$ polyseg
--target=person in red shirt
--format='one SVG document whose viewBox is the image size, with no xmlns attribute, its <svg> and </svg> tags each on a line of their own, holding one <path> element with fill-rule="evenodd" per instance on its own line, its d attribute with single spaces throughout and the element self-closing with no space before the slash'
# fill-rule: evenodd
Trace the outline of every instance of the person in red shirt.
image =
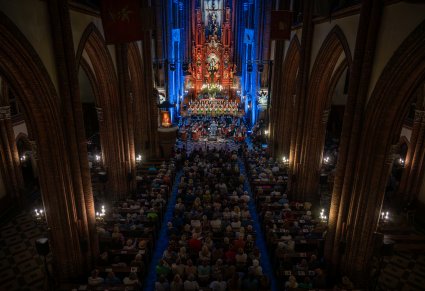
<svg viewBox="0 0 425 291">
<path fill-rule="evenodd" d="M 198 239 L 198 234 L 196 233 L 194 233 L 188 243 L 188 246 L 191 253 L 193 253 L 197 254 L 201 251 L 202 247 L 202 243 L 201 240 Z"/>
</svg>

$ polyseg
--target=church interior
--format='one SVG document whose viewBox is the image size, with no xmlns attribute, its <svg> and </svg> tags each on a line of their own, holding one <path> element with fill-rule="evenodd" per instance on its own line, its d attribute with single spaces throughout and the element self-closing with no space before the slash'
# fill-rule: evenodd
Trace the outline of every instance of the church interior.
<svg viewBox="0 0 425 291">
<path fill-rule="evenodd" d="M 4 0 L 0 2 L 0 290 L 115 290 L 180 291 L 375 290 L 425 290 L 425 1 L 415 0 Z"/>
</svg>

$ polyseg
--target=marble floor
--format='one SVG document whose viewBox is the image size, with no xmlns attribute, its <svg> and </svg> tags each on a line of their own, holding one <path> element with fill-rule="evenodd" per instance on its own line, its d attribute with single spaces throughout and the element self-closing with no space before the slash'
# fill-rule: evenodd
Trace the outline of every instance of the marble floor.
<svg viewBox="0 0 425 291">
<path fill-rule="evenodd" d="M 44 277 L 45 279 L 43 258 L 38 255 L 35 246 L 35 240 L 46 236 L 46 231 L 43 225 L 36 224 L 31 215 L 27 212 L 23 211 L 13 217 L 0 225 L 0 290 L 5 290 L 12 291 L 17 290 L 21 291 L 30 290 L 45 290 L 44 285 Z"/>
</svg>

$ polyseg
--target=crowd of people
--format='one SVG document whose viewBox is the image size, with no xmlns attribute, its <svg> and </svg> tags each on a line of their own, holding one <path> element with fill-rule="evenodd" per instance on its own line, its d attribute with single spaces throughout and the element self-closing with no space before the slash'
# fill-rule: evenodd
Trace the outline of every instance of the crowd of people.
<svg viewBox="0 0 425 291">
<path fill-rule="evenodd" d="M 262 229 L 265 235 L 273 269 L 276 270 L 276 275 L 282 289 L 291 290 L 329 289 L 335 286 L 337 289 L 342 286 L 348 289 L 353 289 L 353 285 L 347 277 L 343 277 L 340 282 L 333 282 L 327 273 L 327 266 L 323 259 L 323 245 L 326 232 L 326 221 L 318 217 L 313 217 L 314 207 L 310 201 L 292 201 L 287 189 L 288 175 L 286 165 L 270 156 L 268 152 L 260 148 L 244 152 L 246 166 L 258 212 L 261 219 Z"/>
<path fill-rule="evenodd" d="M 156 268 L 157 277 L 156 291 L 189 291 L 207 287 L 214 291 L 236 290 L 270 290 L 270 279 L 262 272 L 261 261 L 261 254 L 255 243 L 256 234 L 253 228 L 251 217 L 247 204 L 251 197 L 243 190 L 244 176 L 240 174 L 237 152 L 211 149 L 207 151 L 195 150 L 180 162 L 183 173 L 178 189 L 177 198 L 172 221 L 168 222 L 169 244 Z"/>
<path fill-rule="evenodd" d="M 325 289 L 335 285 L 327 274 L 327 267 L 323 259 L 323 244 L 326 233 L 326 221 L 312 215 L 317 211 L 310 202 L 292 200 L 287 188 L 288 174 L 286 165 L 272 157 L 268 151 L 259 146 L 249 150 L 246 144 L 242 143 L 237 152 L 226 148 L 195 148 L 189 152 L 184 148 L 175 152 L 171 162 L 146 166 L 146 170 L 138 179 L 137 194 L 121 201 L 114 202 L 105 216 L 98 216 L 98 232 L 101 253 L 87 283 L 92 288 L 100 287 L 125 286 L 126 290 L 141 290 L 153 249 L 158 239 L 158 233 L 176 172 L 182 170 L 182 175 L 178 187 L 172 218 L 166 226 L 168 239 L 168 246 L 156 266 L 155 291 L 192 291 L 204 289 L 214 291 L 271 290 L 271 274 L 263 274 L 261 253 L 256 243 L 256 233 L 248 206 L 249 201 L 255 201 L 272 268 L 280 290 Z M 217 134 L 233 137 L 236 130 L 247 131 L 241 119 L 229 116 L 213 117 L 188 117 L 181 121 L 181 131 L 206 131 L 213 121 L 217 126 Z M 354 287 L 349 279 L 345 276 L 337 286 Z M 241 174 L 238 161 L 243 158 L 248 176 Z M 251 185 L 252 197 L 243 187 L 246 178 Z"/>
<path fill-rule="evenodd" d="M 189 140 L 198 141 L 202 138 L 205 138 L 212 135 L 224 139 L 229 139 L 239 143 L 243 142 L 245 140 L 247 133 L 247 128 L 241 118 L 232 116 L 223 116 L 225 115 L 219 117 L 203 116 L 182 118 L 179 128 L 180 139 L 184 141 Z"/>
<path fill-rule="evenodd" d="M 132 195 L 125 199 L 113 203 L 103 211 L 103 207 L 96 205 L 99 210 L 97 214 L 97 229 L 99 240 L 100 255 L 96 262 L 96 266 L 87 281 L 89 288 L 117 288 L 121 286 L 127 290 L 142 290 L 143 281 L 151 255 L 153 249 L 157 240 L 157 233 L 161 226 L 160 222 L 167 203 L 176 169 L 173 159 L 171 162 L 147 166 L 145 173 L 138 173 L 143 176 L 137 188 L 137 194 Z"/>
<path fill-rule="evenodd" d="M 219 115 L 226 115 L 239 116 L 239 112 L 238 103 L 235 101 L 230 101 L 223 99 L 201 99 L 196 101 L 190 102 L 188 107 L 187 112 L 189 116 L 196 115 L 210 115 L 214 116 Z"/>
</svg>

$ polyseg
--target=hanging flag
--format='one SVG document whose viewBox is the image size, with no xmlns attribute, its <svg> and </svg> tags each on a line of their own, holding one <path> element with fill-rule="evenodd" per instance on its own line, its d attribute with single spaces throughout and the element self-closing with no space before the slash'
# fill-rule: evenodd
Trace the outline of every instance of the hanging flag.
<svg viewBox="0 0 425 291">
<path fill-rule="evenodd" d="M 271 11 L 271 27 L 270 38 L 279 40 L 286 39 L 290 40 L 292 21 L 292 13 L 291 11 L 283 10 L 279 10 L 277 11 Z"/>
<path fill-rule="evenodd" d="M 105 39 L 107 44 L 131 42 L 142 39 L 142 23 L 140 7 L 140 0 L 102 0 L 101 7 L 101 14 L 102 22 L 105 34 Z"/>
<path fill-rule="evenodd" d="M 254 38 L 254 31 L 253 29 L 249 29 L 245 28 L 244 35 L 244 43 L 249 44 L 253 44 Z"/>
</svg>

